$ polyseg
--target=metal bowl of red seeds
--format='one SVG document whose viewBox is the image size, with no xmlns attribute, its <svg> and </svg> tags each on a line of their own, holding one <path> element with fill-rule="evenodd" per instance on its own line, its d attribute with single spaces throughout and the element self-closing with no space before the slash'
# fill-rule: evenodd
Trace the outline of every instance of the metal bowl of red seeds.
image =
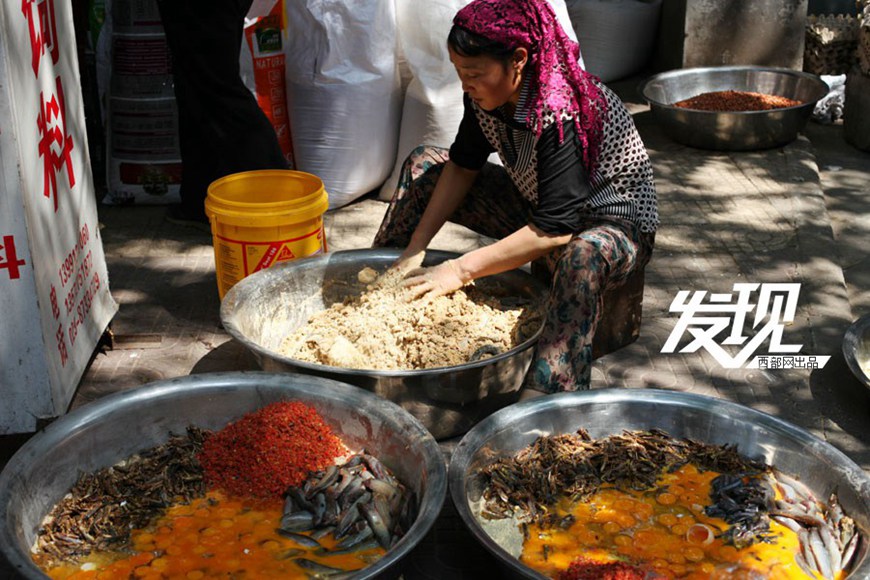
<svg viewBox="0 0 870 580">
<path fill-rule="evenodd" d="M 447 489 L 445 461 L 435 440 L 415 418 L 395 404 L 361 389 L 325 378 L 287 373 L 237 372 L 194 375 L 150 384 L 103 398 L 73 411 L 36 434 L 11 458 L 0 476 L 0 552 L 23 578 L 46 578 L 39 556 L 71 556 L 90 536 L 103 534 L 107 546 L 118 540 L 111 535 L 129 534 L 129 540 L 110 557 L 71 560 L 73 568 L 50 577 L 173 577 L 184 566 L 181 577 L 293 577 L 289 565 L 299 577 L 399 578 L 409 553 L 423 539 L 440 513 Z M 123 511 L 156 510 L 155 520 L 140 529 L 124 524 L 107 533 L 99 524 Z M 277 467 L 272 478 L 263 463 L 308 465 L 300 459 L 318 461 L 318 468 L 300 476 Z M 72 499 L 81 502 L 81 513 L 56 513 L 57 508 Z M 61 530 L 58 522 L 78 518 L 84 533 L 73 525 Z M 331 539 L 339 525 L 346 525 L 343 542 Z M 296 477 L 284 493 L 284 477 Z M 341 450 L 326 444 L 340 440 Z M 245 500 L 246 490 L 259 495 Z M 266 568 L 254 569 L 256 559 Z"/>
<path fill-rule="evenodd" d="M 821 78 L 814 74 L 783 68 L 752 66 L 721 66 L 673 70 L 655 75 L 643 82 L 639 91 L 649 103 L 654 118 L 668 136 L 681 144 L 703 149 L 730 151 L 760 150 L 784 145 L 794 140 L 807 122 L 818 100 L 828 94 L 829 88 Z"/>
</svg>

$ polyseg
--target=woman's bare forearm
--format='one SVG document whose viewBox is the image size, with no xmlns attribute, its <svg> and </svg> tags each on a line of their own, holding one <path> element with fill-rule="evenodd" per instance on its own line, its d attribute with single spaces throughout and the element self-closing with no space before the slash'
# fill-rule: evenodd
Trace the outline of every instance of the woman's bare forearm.
<svg viewBox="0 0 870 580">
<path fill-rule="evenodd" d="M 572 234 L 558 235 L 548 234 L 531 225 L 527 225 L 508 236 L 492 244 L 465 254 L 458 261 L 464 279 L 470 280 L 511 270 L 542 256 L 556 248 L 566 244 L 572 239 Z"/>
<path fill-rule="evenodd" d="M 474 181 L 479 171 L 461 168 L 448 160 L 438 180 L 426 209 L 419 224 L 413 234 L 406 253 L 412 253 L 424 250 L 448 219 L 461 204 Z"/>
</svg>

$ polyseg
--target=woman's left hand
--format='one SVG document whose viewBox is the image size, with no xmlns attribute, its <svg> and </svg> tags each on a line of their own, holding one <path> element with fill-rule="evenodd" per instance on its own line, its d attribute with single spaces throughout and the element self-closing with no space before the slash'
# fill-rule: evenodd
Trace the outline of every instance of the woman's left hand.
<svg viewBox="0 0 870 580">
<path fill-rule="evenodd" d="M 408 273 L 402 285 L 408 289 L 408 296 L 409 300 L 424 298 L 430 299 L 450 293 L 463 287 L 471 279 L 466 279 L 458 260 L 448 260 L 432 267 L 418 268 Z"/>
</svg>

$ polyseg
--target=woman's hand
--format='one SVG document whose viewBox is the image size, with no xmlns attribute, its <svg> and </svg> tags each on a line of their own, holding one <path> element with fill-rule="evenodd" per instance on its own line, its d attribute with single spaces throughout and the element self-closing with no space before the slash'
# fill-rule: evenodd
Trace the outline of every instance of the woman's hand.
<svg viewBox="0 0 870 580">
<path fill-rule="evenodd" d="M 429 299 L 448 294 L 463 287 L 471 280 L 463 271 L 459 259 L 445 261 L 433 267 L 415 269 L 409 272 L 403 284 L 408 290 L 408 300 L 423 298 Z"/>
<path fill-rule="evenodd" d="M 390 268 L 399 272 L 401 278 L 403 278 L 413 271 L 421 268 L 422 263 L 425 257 L 425 250 L 413 250 L 409 248 L 405 250 L 393 264 Z"/>
<path fill-rule="evenodd" d="M 399 287 L 404 285 L 404 278 L 411 272 L 420 268 L 425 256 L 425 250 L 416 250 L 406 249 L 392 265 L 382 274 L 374 279 L 374 288 L 392 288 Z"/>
</svg>

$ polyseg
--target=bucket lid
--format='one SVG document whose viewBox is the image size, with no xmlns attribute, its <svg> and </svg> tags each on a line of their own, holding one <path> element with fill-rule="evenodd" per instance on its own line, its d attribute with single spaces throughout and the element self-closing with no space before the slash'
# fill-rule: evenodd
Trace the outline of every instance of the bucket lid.
<svg viewBox="0 0 870 580">
<path fill-rule="evenodd" d="M 294 170 L 278 170 L 259 170 L 236 173 L 218 179 L 210 184 L 205 202 L 206 213 L 210 218 L 215 214 L 220 221 L 231 225 L 254 226 L 261 225 L 264 219 L 273 218 L 281 220 L 291 218 L 295 221 L 303 221 L 320 217 L 328 208 L 328 195 L 325 190 L 321 179 L 313 174 Z"/>
</svg>

